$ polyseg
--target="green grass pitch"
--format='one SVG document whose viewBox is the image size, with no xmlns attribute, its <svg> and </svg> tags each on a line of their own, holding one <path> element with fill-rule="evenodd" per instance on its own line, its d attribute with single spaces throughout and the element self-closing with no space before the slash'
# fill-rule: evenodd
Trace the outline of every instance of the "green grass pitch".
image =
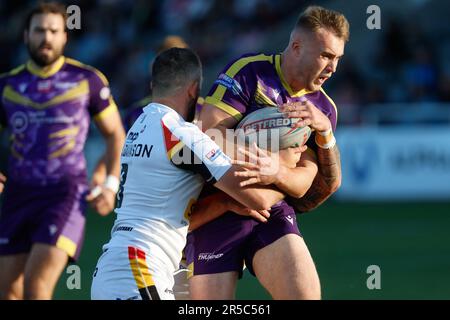
<svg viewBox="0 0 450 320">
<path fill-rule="evenodd" d="M 350 203 L 328 202 L 314 212 L 298 216 L 299 225 L 316 264 L 321 281 L 323 299 L 450 299 L 450 208 L 450 203 Z M 90 293 L 91 276 L 100 253 L 102 244 L 108 240 L 114 217 L 114 213 L 104 219 L 89 211 L 85 244 L 79 262 L 82 278 L 80 290 L 70 290 L 65 286 L 69 274 L 63 273 L 54 295 L 54 299 L 89 299 Z M 247 270 L 238 285 L 237 299 L 269 299 L 270 297 Z M 367 267 L 371 265 L 378 265 L 381 270 L 381 289 L 368 290 L 366 283 L 368 276 Z"/>
</svg>

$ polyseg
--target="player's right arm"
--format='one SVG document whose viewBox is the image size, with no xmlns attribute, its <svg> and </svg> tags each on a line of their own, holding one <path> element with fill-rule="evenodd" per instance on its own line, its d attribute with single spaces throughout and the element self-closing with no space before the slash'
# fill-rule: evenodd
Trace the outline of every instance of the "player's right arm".
<svg viewBox="0 0 450 320">
<path fill-rule="evenodd" d="M 275 153 L 271 153 L 258 148 L 255 143 L 253 150 L 243 151 L 250 161 L 249 162 L 236 160 L 233 163 L 241 165 L 245 170 L 235 173 L 236 176 L 248 178 L 249 179 L 241 183 L 241 186 L 256 184 L 265 185 L 273 184 L 275 186 L 285 194 L 294 198 L 301 198 L 308 192 L 318 171 L 316 160 L 314 155 L 310 152 L 306 152 L 307 146 L 288 148 Z"/>
<path fill-rule="evenodd" d="M 299 198 L 290 197 L 288 202 L 299 212 L 304 213 L 313 210 L 323 203 L 340 187 L 341 181 L 341 166 L 339 149 L 337 145 L 329 150 L 319 149 L 317 153 L 319 168 L 319 174 L 317 174 L 310 188 L 303 197 Z"/>
<path fill-rule="evenodd" d="M 240 166 L 233 165 L 233 167 L 228 170 L 221 179 L 214 184 L 215 187 L 223 191 L 242 204 L 249 208 L 257 210 L 270 210 L 271 207 L 278 202 L 284 199 L 285 195 L 274 187 L 270 186 L 260 187 L 262 186 L 241 187 L 241 184 L 246 178 L 237 177 L 235 173 L 241 170 Z"/>
<path fill-rule="evenodd" d="M 284 195 L 280 192 L 269 187 L 263 189 L 259 186 L 246 187 L 242 188 L 240 184 L 245 178 L 236 177 L 234 173 L 242 169 L 241 167 L 231 164 L 231 159 L 225 155 L 218 145 L 208 136 L 200 131 L 195 125 L 184 123 L 177 123 L 177 120 L 167 117 L 162 119 L 162 124 L 164 132 L 168 156 L 171 162 L 181 169 L 189 170 L 199 174 L 203 177 L 206 182 L 212 184 L 219 189 L 223 191 L 239 202 L 249 208 L 257 210 L 268 210 L 273 205 L 283 199 Z"/>
<path fill-rule="evenodd" d="M 290 117 L 299 118 L 303 119 L 296 123 L 296 126 L 301 126 L 308 125 L 315 130 L 315 139 L 318 168 L 318 173 L 314 179 L 311 187 L 303 197 L 299 198 L 294 197 L 289 199 L 289 203 L 295 207 L 300 212 L 307 212 L 312 210 L 327 200 L 340 187 L 342 178 L 341 168 L 340 153 L 333 134 L 332 125 L 329 118 L 326 116 L 310 102 L 303 102 L 301 103 L 282 106 L 280 109 Z"/>
<path fill-rule="evenodd" d="M 231 211 L 237 214 L 245 216 L 249 216 L 261 222 L 267 222 L 267 220 L 270 216 L 270 213 L 266 210 L 254 210 L 246 207 L 232 198 L 224 192 L 220 191 L 202 198 L 197 201 L 193 207 L 190 218 L 189 231 L 192 231 L 205 224 L 211 221 L 225 213 Z"/>
<path fill-rule="evenodd" d="M 262 197 L 266 197 L 271 202 L 276 199 L 279 201 L 283 199 L 279 194 L 290 194 L 299 197 L 306 193 L 313 182 L 314 177 L 317 170 L 309 158 L 306 164 L 293 168 L 289 168 L 283 165 L 280 166 L 283 175 L 291 178 L 287 180 L 282 178 L 278 179 L 276 184 L 277 188 L 268 185 L 257 188 L 252 192 L 259 193 Z M 237 118 L 222 110 L 211 104 L 205 104 L 200 114 L 199 119 L 202 130 L 209 134 L 208 128 L 214 128 L 221 131 L 222 137 L 226 137 L 226 130 L 235 127 L 238 122 Z M 227 144 L 226 142 L 219 146 L 225 148 Z M 228 145 L 235 147 L 233 143 L 229 141 Z M 232 153 L 237 154 L 237 150 L 233 150 Z"/>
</svg>

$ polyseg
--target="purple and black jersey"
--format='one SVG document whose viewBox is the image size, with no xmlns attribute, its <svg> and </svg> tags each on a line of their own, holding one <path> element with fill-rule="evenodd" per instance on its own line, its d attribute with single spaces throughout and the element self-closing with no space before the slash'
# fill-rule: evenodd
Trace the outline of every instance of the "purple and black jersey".
<svg viewBox="0 0 450 320">
<path fill-rule="evenodd" d="M 17 183 L 35 186 L 41 186 L 55 184 L 67 179 L 86 179 L 86 163 L 83 151 L 88 132 L 91 115 L 96 119 L 105 115 L 117 108 L 111 96 L 107 80 L 98 70 L 74 60 L 61 56 L 54 67 L 45 73 L 41 70 L 37 69 L 29 62 L 0 77 L 0 127 L 7 127 L 11 135 L 11 142 L 9 162 L 8 178 Z"/>
<path fill-rule="evenodd" d="M 308 100 L 324 113 L 330 119 L 334 132 L 337 122 L 337 110 L 335 104 L 323 89 L 315 92 L 304 90 L 298 92 L 294 92 L 284 78 L 281 72 L 281 54 L 268 55 L 262 54 L 245 55 L 230 63 L 225 68 L 219 75 L 205 99 L 205 103 L 213 105 L 229 114 L 239 121 L 248 114 L 260 108 L 271 106 L 276 107 L 286 103 Z M 315 149 L 314 143 L 308 144 Z M 314 139 L 309 139 L 309 141 L 314 141 Z"/>
<path fill-rule="evenodd" d="M 256 252 L 280 238 L 288 234 L 296 234 L 301 236 L 297 223 L 294 209 L 285 201 L 281 201 L 270 209 L 271 216 L 266 223 L 260 223 L 251 218 L 228 212 L 221 216 L 193 231 L 189 234 L 185 251 L 188 265 L 193 275 L 208 274 L 236 271 L 242 274 L 242 266 L 244 261 L 253 275 L 253 258 Z M 258 54 L 243 56 L 227 65 L 218 77 L 206 98 L 205 102 L 222 110 L 239 121 L 248 114 L 260 108 L 271 106 L 276 107 L 286 103 L 308 100 L 324 113 L 330 120 L 334 131 L 337 123 L 337 110 L 334 103 L 323 90 L 312 92 L 304 90 L 293 92 L 281 73 L 281 54 L 270 55 Z M 313 138 L 308 140 L 308 146 L 313 150 L 318 149 Z M 204 196 L 212 190 L 204 190 Z"/>
<path fill-rule="evenodd" d="M 44 71 L 34 68 L 31 63 L 21 66 L 6 74 L 0 76 L 0 127 L 8 127 L 11 137 L 8 177 L 5 189 L 0 218 L 0 255 L 7 255 L 30 252 L 33 243 L 38 242 L 53 245 L 65 251 L 69 257 L 76 259 L 79 255 L 83 239 L 87 188 L 86 163 L 83 151 L 88 132 L 91 116 L 98 119 L 116 110 L 116 106 L 111 96 L 107 80 L 98 70 L 62 56 L 49 71 Z"/>
</svg>

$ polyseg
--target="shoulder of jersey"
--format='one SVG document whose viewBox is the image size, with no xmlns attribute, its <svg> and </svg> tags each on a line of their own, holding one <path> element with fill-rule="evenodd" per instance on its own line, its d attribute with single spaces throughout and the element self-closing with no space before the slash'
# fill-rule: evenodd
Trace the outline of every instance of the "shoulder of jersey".
<svg viewBox="0 0 450 320">
<path fill-rule="evenodd" d="M 66 63 L 71 66 L 79 69 L 82 71 L 94 74 L 99 77 L 102 81 L 103 83 L 108 84 L 108 81 L 105 75 L 100 71 L 94 67 L 83 63 L 77 60 L 70 58 L 66 57 L 65 60 Z"/>
<path fill-rule="evenodd" d="M 14 76 L 26 70 L 26 68 L 25 64 L 22 64 L 7 72 L 3 73 L 0 74 L 0 80 L 11 76 Z"/>
<path fill-rule="evenodd" d="M 336 111 L 337 111 L 337 107 L 335 103 L 331 97 L 327 94 L 323 88 L 320 88 L 320 92 L 324 95 L 329 103 L 333 106 Z"/>
<path fill-rule="evenodd" d="M 274 55 L 270 54 L 258 53 L 249 53 L 247 54 L 241 55 L 241 56 L 234 60 L 229 64 L 228 69 L 234 68 L 238 68 L 241 69 L 246 66 L 253 63 L 257 63 L 266 62 L 273 63 Z"/>
<path fill-rule="evenodd" d="M 189 122 L 187 122 L 180 116 L 177 113 L 173 112 L 168 112 L 163 115 L 161 120 L 166 126 L 171 127 L 196 127 L 195 125 Z"/>
</svg>

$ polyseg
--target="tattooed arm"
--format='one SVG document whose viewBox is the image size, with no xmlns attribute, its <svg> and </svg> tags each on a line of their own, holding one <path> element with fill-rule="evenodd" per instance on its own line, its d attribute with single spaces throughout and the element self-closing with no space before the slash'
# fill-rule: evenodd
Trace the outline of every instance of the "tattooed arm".
<svg viewBox="0 0 450 320">
<path fill-rule="evenodd" d="M 311 211 L 320 205 L 332 195 L 341 185 L 341 166 L 339 150 L 337 144 L 330 149 L 326 149 L 318 148 L 317 154 L 318 172 L 310 188 L 302 198 L 297 198 L 289 197 L 288 201 L 295 209 L 301 213 Z"/>
<path fill-rule="evenodd" d="M 331 124 L 330 119 L 326 116 L 310 102 L 306 101 L 299 104 L 284 105 L 279 109 L 290 117 L 301 118 L 295 125 L 299 127 L 308 125 L 315 130 L 315 140 L 317 147 L 317 156 L 318 172 L 310 188 L 303 197 L 299 198 L 289 197 L 289 203 L 300 212 L 307 212 L 317 207 L 332 195 L 341 186 L 341 166 L 339 150 L 334 137 Z"/>
</svg>

